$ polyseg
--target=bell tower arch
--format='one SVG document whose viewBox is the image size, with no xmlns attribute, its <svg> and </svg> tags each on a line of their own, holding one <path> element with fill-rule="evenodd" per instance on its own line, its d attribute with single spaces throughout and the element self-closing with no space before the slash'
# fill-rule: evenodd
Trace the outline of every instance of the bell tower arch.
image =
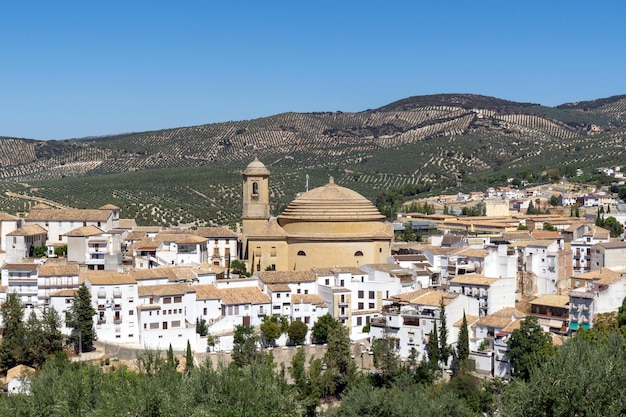
<svg viewBox="0 0 626 417">
<path fill-rule="evenodd" d="M 243 197 L 242 228 L 244 257 L 246 254 L 246 245 L 248 233 L 266 223 L 270 217 L 270 203 L 269 180 L 270 173 L 266 166 L 256 158 L 243 170 Z"/>
</svg>

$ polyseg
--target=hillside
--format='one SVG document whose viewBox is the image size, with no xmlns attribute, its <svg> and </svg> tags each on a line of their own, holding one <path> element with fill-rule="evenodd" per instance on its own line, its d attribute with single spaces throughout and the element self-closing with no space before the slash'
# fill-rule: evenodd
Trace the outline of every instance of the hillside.
<svg viewBox="0 0 626 417">
<path fill-rule="evenodd" d="M 574 167 L 590 172 L 596 166 L 626 164 L 626 95 L 585 102 L 564 104 L 555 108 L 470 94 L 442 94 L 406 98 L 379 108 L 356 112 L 286 113 L 259 119 L 63 141 L 41 141 L 13 138 L 0 138 L 0 210 L 11 213 L 26 211 L 35 202 L 17 196 L 36 196 L 74 207 L 91 207 L 112 203 L 121 207 L 123 216 L 137 218 L 140 224 L 163 223 L 235 223 L 240 213 L 240 171 L 257 155 L 272 171 L 271 185 L 276 213 L 299 192 L 304 191 L 307 173 L 310 188 L 325 184 L 330 174 L 340 183 L 373 198 L 379 190 L 409 184 L 422 191 L 444 188 L 465 190 L 480 189 L 487 183 L 525 172 L 539 178 L 548 169 Z"/>
</svg>

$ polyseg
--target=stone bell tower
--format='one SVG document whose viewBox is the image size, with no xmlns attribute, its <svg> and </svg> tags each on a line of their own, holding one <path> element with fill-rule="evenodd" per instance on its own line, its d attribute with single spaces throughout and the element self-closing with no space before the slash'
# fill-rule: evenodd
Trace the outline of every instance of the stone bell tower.
<svg viewBox="0 0 626 417">
<path fill-rule="evenodd" d="M 243 201 L 242 224 L 242 246 L 243 251 L 242 255 L 246 256 L 247 237 L 250 232 L 266 223 L 270 217 L 270 204 L 269 181 L 270 171 L 256 157 L 246 168 L 243 172 Z"/>
</svg>

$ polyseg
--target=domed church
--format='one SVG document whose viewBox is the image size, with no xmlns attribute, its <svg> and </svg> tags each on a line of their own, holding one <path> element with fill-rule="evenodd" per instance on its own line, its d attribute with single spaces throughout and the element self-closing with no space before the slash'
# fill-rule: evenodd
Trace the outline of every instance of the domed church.
<svg viewBox="0 0 626 417">
<path fill-rule="evenodd" d="M 390 255 L 393 232 L 392 226 L 369 200 L 353 190 L 335 184 L 331 176 L 328 184 L 304 193 L 292 201 L 279 217 L 270 217 L 269 170 L 256 157 L 243 172 L 242 257 L 248 261 L 248 271 L 255 272 L 269 269 L 282 270 L 306 270 L 314 267 L 325 268 L 337 265 L 344 267 L 371 264 L 386 263 Z"/>
</svg>

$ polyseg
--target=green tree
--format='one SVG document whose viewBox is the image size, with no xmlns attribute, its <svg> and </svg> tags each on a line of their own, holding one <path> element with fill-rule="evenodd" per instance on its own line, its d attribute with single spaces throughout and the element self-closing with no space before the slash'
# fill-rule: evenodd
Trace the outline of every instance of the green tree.
<svg viewBox="0 0 626 417">
<path fill-rule="evenodd" d="M 91 303 L 91 294 L 84 282 L 79 288 L 72 300 L 71 307 L 68 309 L 66 323 L 68 327 L 72 329 L 70 339 L 74 346 L 76 352 L 87 352 L 92 350 L 96 335 L 93 323 L 93 316 L 97 314 Z"/>
<path fill-rule="evenodd" d="M 324 388 L 325 395 L 337 397 L 344 393 L 353 379 L 357 367 L 351 357 L 350 340 L 348 333 L 348 329 L 342 325 L 338 325 L 335 327 L 331 327 L 328 332 L 327 349 L 324 356 L 324 362 L 327 367 L 323 374 Z"/>
<path fill-rule="evenodd" d="M 577 336 L 570 339 L 552 355 L 546 358 L 541 365 L 533 370 L 528 381 L 516 380 L 504 391 L 501 414 L 513 417 L 559 416 L 604 417 L 626 415 L 626 368 L 624 364 L 626 353 L 623 335 L 616 331 L 611 331 L 604 338 L 592 339 Z"/>
<path fill-rule="evenodd" d="M 27 341 L 26 336 L 26 329 L 23 321 L 24 309 L 20 299 L 15 293 L 9 291 L 6 302 L 1 305 L 0 310 L 2 317 L 3 326 L 2 333 L 2 339 L 0 343 L 0 372 L 4 373 L 9 369 L 21 363 L 25 360 L 26 356 Z"/>
<path fill-rule="evenodd" d="M 469 336 L 466 316 L 464 311 L 463 317 L 456 348 L 456 358 L 461 364 L 465 362 L 469 357 L 470 350 L 469 343 Z"/>
<path fill-rule="evenodd" d="M 200 335 L 201 336 L 207 336 L 208 332 L 208 327 L 205 319 L 201 317 L 197 317 L 196 320 L 196 333 Z"/>
<path fill-rule="evenodd" d="M 233 273 L 236 274 L 247 276 L 249 276 L 249 272 L 248 274 L 246 267 L 246 264 L 242 261 L 235 259 L 236 260 L 231 260 L 228 265 L 229 270 Z"/>
<path fill-rule="evenodd" d="M 194 367 L 194 359 L 189 340 L 188 339 L 186 350 L 184 375 L 189 376 L 191 372 Z"/>
<path fill-rule="evenodd" d="M 292 358 L 290 369 L 290 373 L 292 377 L 298 393 L 297 396 L 302 403 L 305 410 L 305 416 L 318 416 L 317 409 L 320 403 L 322 392 L 321 376 L 322 368 L 322 363 L 320 359 L 311 359 L 309 365 L 308 374 L 305 367 L 306 359 L 306 354 L 303 348 L 301 347 L 296 350 L 296 354 Z"/>
<path fill-rule="evenodd" d="M 557 231 L 557 228 L 555 226 L 548 222 L 545 222 L 543 225 L 543 230 L 548 231 Z"/>
<path fill-rule="evenodd" d="M 429 361 L 433 366 L 434 368 L 438 368 L 438 361 L 441 356 L 439 346 L 439 342 L 437 324 L 435 321 L 433 324 L 433 328 L 430 333 L 428 343 L 427 349 L 427 353 Z"/>
<path fill-rule="evenodd" d="M 260 326 L 261 334 L 262 332 L 264 342 L 269 345 L 273 346 L 275 342 L 280 336 L 282 334 L 281 327 L 278 323 L 278 318 L 274 316 L 265 316 Z"/>
<path fill-rule="evenodd" d="M 400 365 L 400 359 L 396 344 L 396 339 L 391 338 L 387 332 L 385 331 L 382 338 L 375 339 L 372 344 L 372 348 L 374 359 L 374 365 L 379 371 L 378 375 L 381 385 L 390 386 L 399 373 L 401 368 Z"/>
<path fill-rule="evenodd" d="M 452 352 L 452 347 L 447 343 L 448 335 L 447 321 L 445 309 L 444 298 L 442 297 L 440 301 L 439 310 L 439 320 L 440 324 L 439 337 L 439 356 L 438 360 L 445 365 L 447 365 L 450 356 Z"/>
<path fill-rule="evenodd" d="M 290 341 L 297 345 L 301 345 L 304 343 L 308 330 L 308 326 L 303 322 L 298 320 L 294 320 L 289 326 L 287 333 L 289 337 Z"/>
<path fill-rule="evenodd" d="M 251 326 L 239 325 L 235 327 L 234 340 L 234 346 L 232 354 L 233 363 L 240 368 L 250 365 L 258 364 L 262 363 L 265 357 L 262 352 L 259 351 L 257 344 L 259 340 L 259 336 L 254 333 L 254 329 Z"/>
<path fill-rule="evenodd" d="M 176 371 L 180 362 L 178 358 L 174 355 L 173 349 L 171 344 L 171 342 L 167 351 L 165 364 L 164 365 L 164 369 L 171 371 Z"/>
<path fill-rule="evenodd" d="M 312 333 L 314 338 L 316 342 L 321 343 L 327 343 L 328 335 L 332 329 L 339 327 L 341 324 L 328 313 L 318 318 L 312 328 Z"/>
<path fill-rule="evenodd" d="M 615 217 L 611 216 L 610 216 L 604 220 L 602 227 L 609 230 L 610 232 L 611 237 L 617 237 L 621 236 L 624 231 L 624 227 L 623 226 Z"/>
<path fill-rule="evenodd" d="M 538 322 L 536 317 L 532 316 L 528 316 L 521 324 L 519 329 L 513 331 L 507 343 L 509 350 L 508 355 L 510 359 L 512 367 L 512 376 L 519 378 L 525 381 L 529 380 L 532 369 L 545 360 L 554 352 L 554 347 L 550 335 L 543 331 Z"/>
<path fill-rule="evenodd" d="M 233 342 L 236 344 L 242 344 L 248 339 L 254 337 L 254 329 L 252 326 L 240 325 L 236 325 L 234 331 L 234 337 Z"/>
<path fill-rule="evenodd" d="M 620 308 L 619 306 L 617 320 L 620 327 L 626 326 L 626 297 L 622 300 L 622 304 Z"/>
</svg>

